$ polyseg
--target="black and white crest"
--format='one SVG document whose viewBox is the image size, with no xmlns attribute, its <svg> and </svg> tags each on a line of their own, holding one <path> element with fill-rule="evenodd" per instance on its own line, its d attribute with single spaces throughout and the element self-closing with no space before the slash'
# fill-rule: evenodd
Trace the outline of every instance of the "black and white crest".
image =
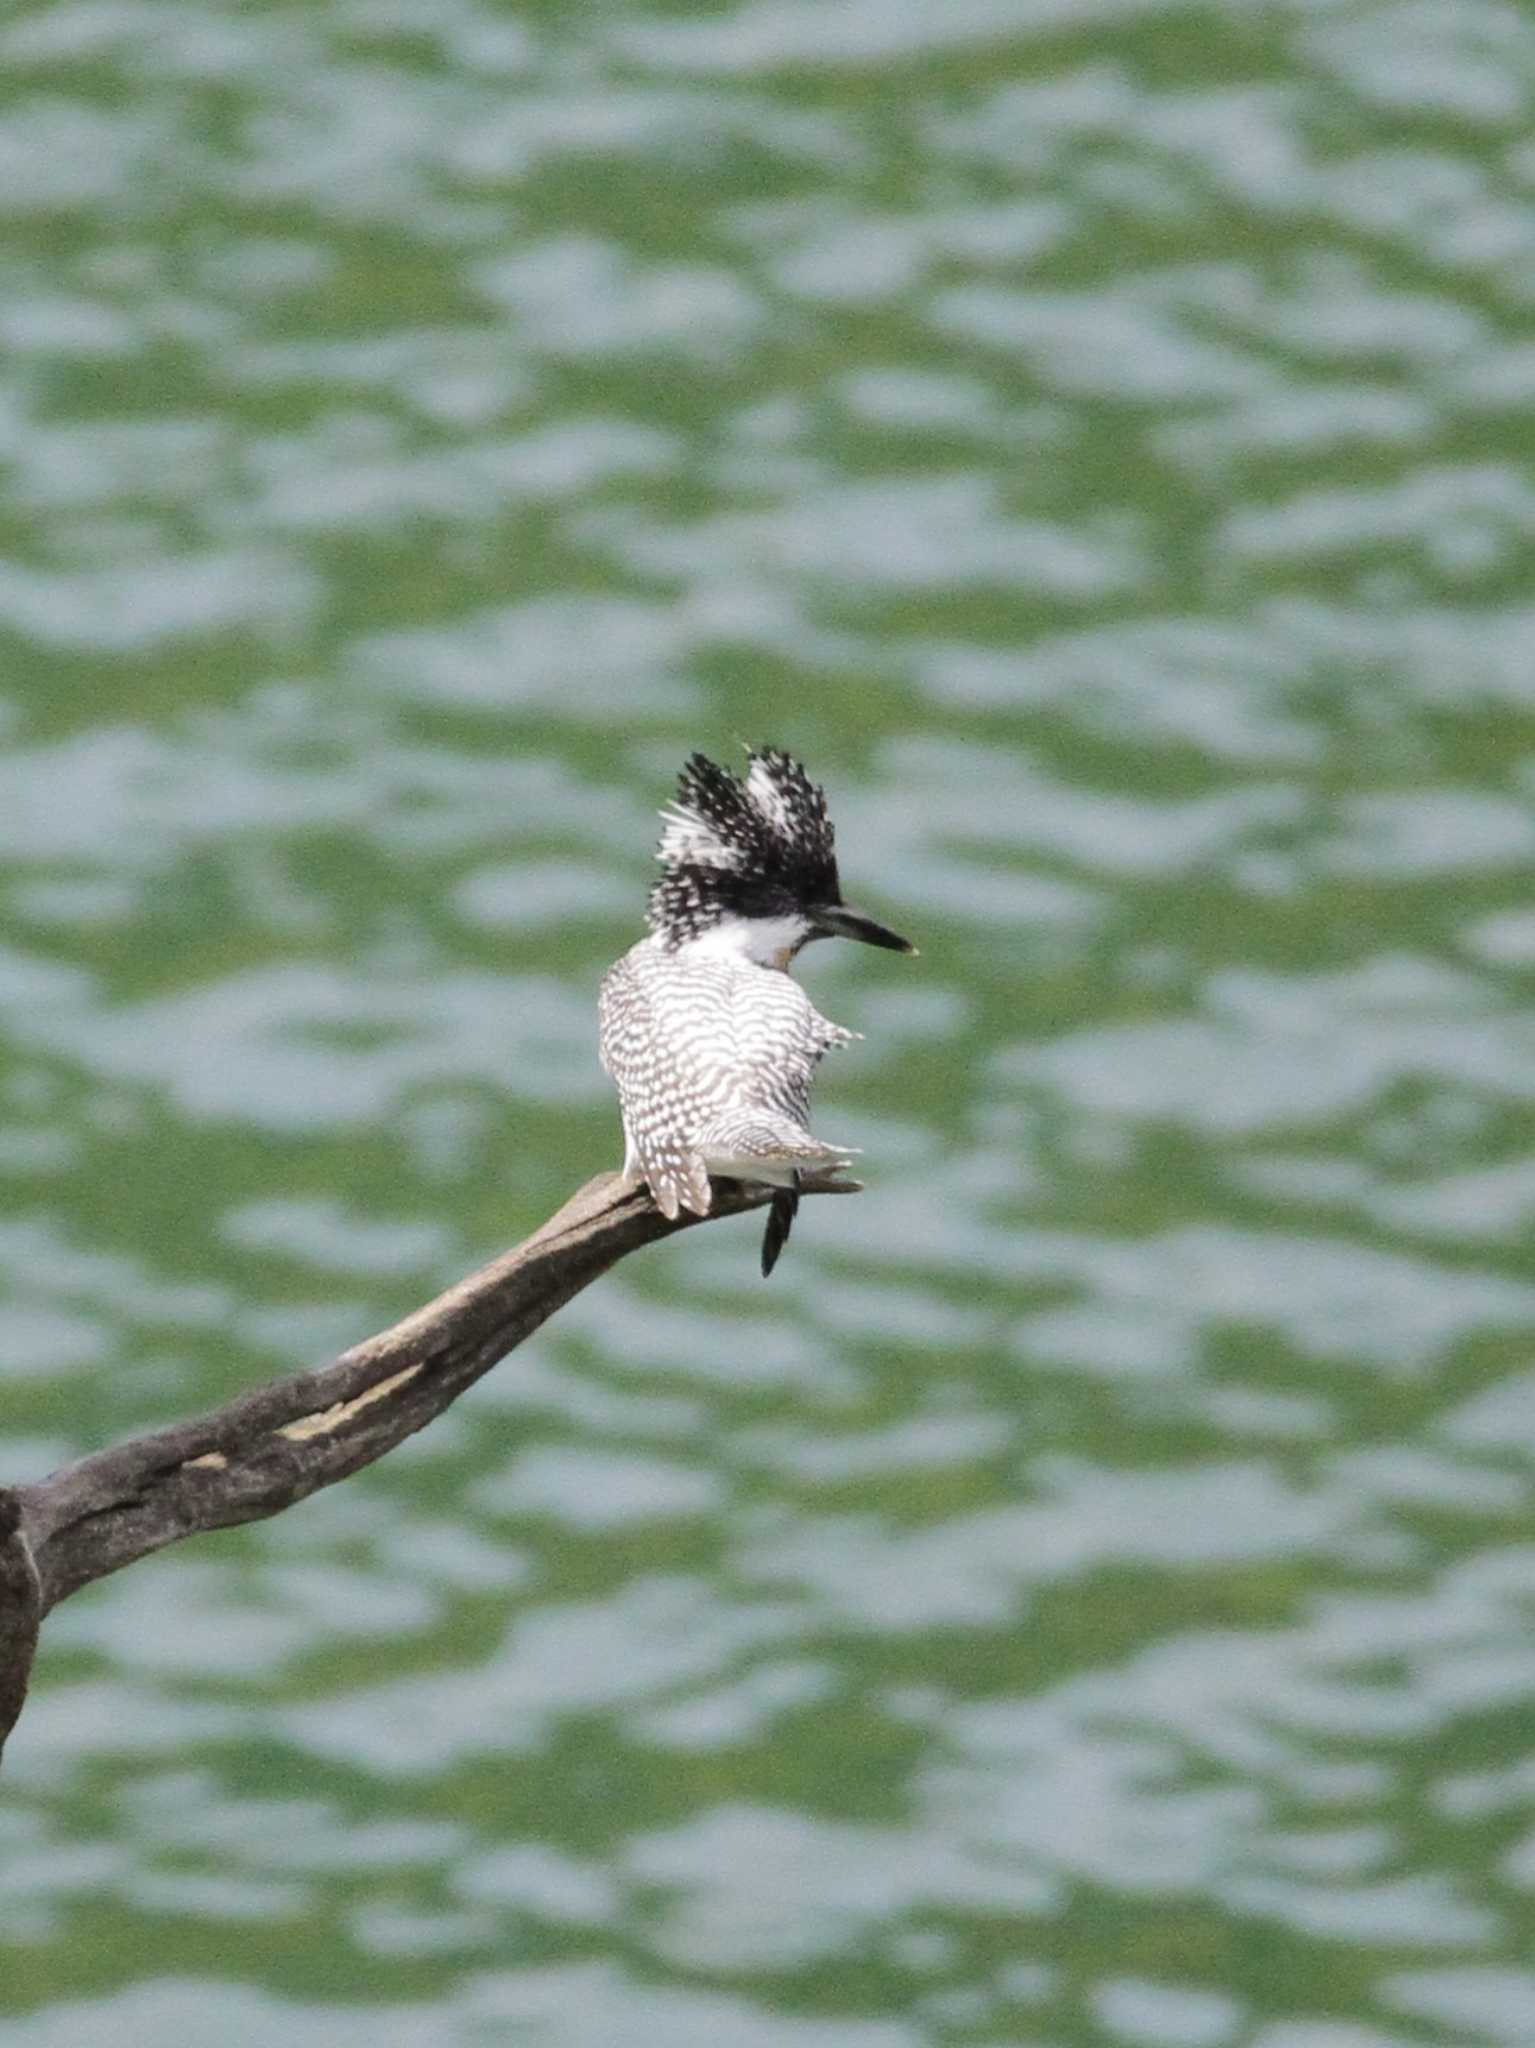
<svg viewBox="0 0 1535 2048">
<path fill-rule="evenodd" d="M 841 901 L 832 828 L 823 790 L 812 782 L 801 764 L 776 748 L 751 749 L 744 781 L 702 754 L 693 754 L 680 774 L 676 800 L 662 813 L 663 831 L 656 855 L 664 870 L 649 896 L 649 923 L 673 948 L 733 915 L 757 918 L 791 916 L 809 906 Z"/>
</svg>

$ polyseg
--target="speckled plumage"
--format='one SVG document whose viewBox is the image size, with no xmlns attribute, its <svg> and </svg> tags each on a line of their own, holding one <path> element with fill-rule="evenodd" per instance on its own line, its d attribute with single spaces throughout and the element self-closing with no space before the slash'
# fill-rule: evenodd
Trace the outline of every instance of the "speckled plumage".
<svg viewBox="0 0 1535 2048">
<path fill-rule="evenodd" d="M 649 896 L 648 921 L 667 949 L 673 951 L 714 927 L 725 913 L 760 918 L 801 911 L 807 904 L 836 902 L 840 896 L 832 826 L 823 793 L 798 762 L 775 748 L 753 750 L 744 782 L 702 754 L 692 754 L 681 773 L 676 800 L 662 812 L 663 830 L 657 854 L 663 870 Z"/>
<path fill-rule="evenodd" d="M 625 1173 L 645 1179 L 658 1206 L 670 1217 L 684 1207 L 703 1215 L 710 1207 L 709 1171 L 792 1187 L 794 1170 L 827 1170 L 852 1158 L 852 1149 L 821 1143 L 808 1130 L 810 1084 L 825 1051 L 855 1036 L 821 1016 L 799 984 L 780 969 L 723 952 L 669 951 L 658 935 L 636 943 L 605 975 L 598 1003 L 602 1062 L 618 1087 L 626 1140 Z"/>
<path fill-rule="evenodd" d="M 808 1128 L 810 1082 L 825 1051 L 856 1036 L 822 1017 L 787 970 L 800 947 L 814 937 L 843 935 L 910 952 L 909 943 L 843 904 L 826 797 L 797 761 L 776 749 L 757 748 L 742 779 L 700 754 L 689 757 L 667 810 L 657 855 L 663 870 L 648 900 L 651 935 L 631 948 L 604 977 L 599 1003 L 601 1060 L 618 1087 L 626 1142 L 625 1175 L 643 1179 L 664 1214 L 709 1212 L 711 1175 L 762 1182 L 776 1190 L 763 1243 L 763 1272 L 770 1272 L 792 1226 L 802 1175 L 831 1172 L 851 1161 L 853 1149 L 818 1141 Z"/>
</svg>

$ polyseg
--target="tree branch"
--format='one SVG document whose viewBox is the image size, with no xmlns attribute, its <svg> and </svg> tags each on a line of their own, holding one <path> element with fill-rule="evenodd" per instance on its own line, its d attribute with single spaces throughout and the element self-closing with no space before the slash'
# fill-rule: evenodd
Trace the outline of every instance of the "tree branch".
<svg viewBox="0 0 1535 2048">
<path fill-rule="evenodd" d="M 21 1501 L 14 1489 L 0 1489 L 0 1750 L 25 1701 L 42 1613 L 39 1582 L 30 1548 L 21 1529 Z"/>
<path fill-rule="evenodd" d="M 330 1364 L 261 1385 L 202 1416 L 142 1435 L 61 1468 L 40 1481 L 0 1492 L 0 1747 L 22 1708 L 40 1620 L 67 1595 L 159 1548 L 192 1535 L 272 1515 L 370 1463 L 426 1424 L 583 1288 L 629 1252 L 708 1219 L 663 1217 L 646 1194 L 608 1173 L 591 1181 L 535 1234 L 384 1332 L 348 1349 Z M 712 1216 L 734 1215 L 764 1205 L 771 1191 L 730 1181 L 716 1181 Z M 857 1192 L 855 1182 L 831 1179 L 806 1183 L 805 1193 Z"/>
</svg>

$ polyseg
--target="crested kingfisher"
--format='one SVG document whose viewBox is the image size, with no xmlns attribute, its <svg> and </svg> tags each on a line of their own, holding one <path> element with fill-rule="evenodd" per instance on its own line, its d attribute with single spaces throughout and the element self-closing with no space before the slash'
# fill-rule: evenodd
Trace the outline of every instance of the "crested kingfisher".
<svg viewBox="0 0 1535 2048">
<path fill-rule="evenodd" d="M 599 1004 L 601 1061 L 618 1088 L 626 1146 L 623 1177 L 644 1183 L 668 1219 L 684 1208 L 703 1216 L 711 1207 L 710 1174 L 767 1185 L 775 1189 L 762 1246 L 762 1272 L 771 1273 L 797 1212 L 802 1178 L 829 1175 L 848 1165 L 856 1149 L 820 1141 L 808 1129 L 810 1081 L 824 1052 L 857 1036 L 821 1016 L 789 971 L 802 946 L 818 938 L 839 936 L 910 954 L 912 943 L 843 902 L 825 794 L 794 758 L 767 747 L 751 749 L 744 781 L 698 752 L 689 757 L 664 820 L 657 856 L 662 871 L 648 898 L 649 933 L 616 962 L 602 981 Z"/>
</svg>

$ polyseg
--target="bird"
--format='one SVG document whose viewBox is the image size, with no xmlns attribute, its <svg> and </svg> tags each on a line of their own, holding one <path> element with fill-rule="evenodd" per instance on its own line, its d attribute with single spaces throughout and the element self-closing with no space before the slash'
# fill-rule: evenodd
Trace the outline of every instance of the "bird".
<svg viewBox="0 0 1535 2048">
<path fill-rule="evenodd" d="M 680 772 L 675 799 L 661 812 L 660 875 L 647 899 L 648 932 L 606 972 L 599 994 L 600 1058 L 618 1090 L 625 1142 L 624 1181 L 644 1184 L 664 1216 L 710 1213 L 712 1174 L 774 1189 L 760 1255 L 763 1276 L 771 1273 L 790 1233 L 804 1179 L 833 1176 L 856 1157 L 856 1148 L 823 1141 L 809 1131 L 809 1093 L 814 1072 L 826 1052 L 859 1036 L 822 1016 L 789 970 L 802 948 L 818 938 L 839 937 L 913 954 L 913 943 L 843 901 L 827 799 L 800 762 L 776 747 L 750 747 L 744 778 L 695 751 Z"/>
</svg>

